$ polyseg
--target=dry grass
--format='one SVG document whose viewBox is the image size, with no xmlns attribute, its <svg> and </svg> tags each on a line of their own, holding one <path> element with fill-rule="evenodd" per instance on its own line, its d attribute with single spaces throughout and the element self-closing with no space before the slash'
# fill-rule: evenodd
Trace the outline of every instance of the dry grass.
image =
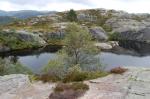
<svg viewBox="0 0 150 99">
<path fill-rule="evenodd" d="M 49 99 L 76 99 L 81 96 L 89 89 L 88 85 L 85 84 L 80 82 L 81 83 L 75 83 L 69 84 L 71 83 L 64 83 L 66 84 L 62 83 L 59 83 L 54 90 L 54 91 L 51 95 L 50 93 Z"/>
<path fill-rule="evenodd" d="M 128 70 L 126 68 L 118 67 L 117 67 L 110 70 L 110 72 L 114 74 L 122 74 Z"/>
</svg>

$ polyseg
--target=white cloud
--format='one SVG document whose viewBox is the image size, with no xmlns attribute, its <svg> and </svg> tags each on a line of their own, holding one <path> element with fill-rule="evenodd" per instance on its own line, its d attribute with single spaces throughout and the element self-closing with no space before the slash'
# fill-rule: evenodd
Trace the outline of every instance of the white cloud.
<svg viewBox="0 0 150 99">
<path fill-rule="evenodd" d="M 150 0 L 92 0 L 98 3 L 94 3 L 96 4 L 95 7 L 102 8 L 113 9 L 120 10 L 124 10 L 131 13 L 150 13 Z"/>
<path fill-rule="evenodd" d="M 61 11 L 68 10 L 72 8 L 77 10 L 79 9 L 96 8 L 117 9 L 115 10 L 124 10 L 128 12 L 135 13 L 150 13 L 150 0 L 1 0 L 0 3 L 0 10 L 5 10 L 9 11 L 16 10 L 52 10 Z"/>
</svg>

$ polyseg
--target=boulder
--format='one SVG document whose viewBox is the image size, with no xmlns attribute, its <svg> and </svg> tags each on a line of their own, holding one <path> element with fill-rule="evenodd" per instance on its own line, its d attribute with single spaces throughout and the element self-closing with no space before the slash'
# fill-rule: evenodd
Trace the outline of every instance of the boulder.
<svg viewBox="0 0 150 99">
<path fill-rule="evenodd" d="M 19 39 L 26 41 L 32 42 L 36 42 L 40 45 L 44 45 L 47 43 L 37 34 L 35 34 L 24 31 L 17 31 L 17 33 L 16 33 Z"/>
<path fill-rule="evenodd" d="M 107 34 L 104 30 L 103 28 L 99 27 L 92 27 L 94 28 L 90 28 L 89 30 L 93 37 L 98 40 L 101 41 L 106 41 L 108 39 L 108 35 Z"/>
<path fill-rule="evenodd" d="M 105 43 L 97 43 L 94 45 L 103 50 L 110 50 L 114 47 L 112 47 L 111 44 Z"/>
<path fill-rule="evenodd" d="M 118 42 L 116 41 L 108 41 L 110 42 L 97 43 L 94 45 L 103 50 L 110 50 L 114 48 L 115 47 L 119 46 Z"/>
</svg>

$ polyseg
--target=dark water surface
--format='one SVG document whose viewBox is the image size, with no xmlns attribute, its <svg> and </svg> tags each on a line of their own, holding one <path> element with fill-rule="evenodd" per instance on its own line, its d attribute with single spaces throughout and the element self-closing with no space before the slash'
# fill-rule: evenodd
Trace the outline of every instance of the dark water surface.
<svg viewBox="0 0 150 99">
<path fill-rule="evenodd" d="M 150 45 L 145 43 L 141 43 L 125 42 L 121 43 L 120 41 L 120 46 L 123 47 L 125 48 L 119 48 L 118 48 L 113 51 L 109 52 L 101 52 L 99 56 L 100 56 L 100 60 L 103 65 L 107 67 L 105 68 L 108 69 L 119 66 L 128 66 L 145 67 L 150 67 Z M 21 62 L 24 66 L 26 66 L 30 69 L 35 73 L 40 73 L 43 67 L 44 66 L 48 64 L 49 60 L 54 59 L 56 56 L 56 51 L 57 51 L 62 47 L 54 46 L 47 46 L 47 47 L 34 50 L 27 50 L 17 51 L 6 53 L 1 53 L 0 56 L 3 57 L 8 57 L 12 56 L 16 57 L 17 61 Z"/>
</svg>

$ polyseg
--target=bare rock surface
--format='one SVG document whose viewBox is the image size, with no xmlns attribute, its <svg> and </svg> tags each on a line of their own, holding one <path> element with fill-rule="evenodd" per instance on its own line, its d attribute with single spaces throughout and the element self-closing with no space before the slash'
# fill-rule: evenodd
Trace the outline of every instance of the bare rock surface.
<svg viewBox="0 0 150 99">
<path fill-rule="evenodd" d="M 2 76 L 0 78 L 0 99 L 48 99 L 48 97 L 53 90 L 54 84 L 38 82 L 31 83 L 27 75 L 17 74 L 12 74 L 14 75 L 10 75 Z"/>
<path fill-rule="evenodd" d="M 118 43 L 117 41 L 110 41 L 108 42 L 100 42 L 95 44 L 95 46 L 103 50 L 110 50 L 115 47 L 120 45 Z"/>
<path fill-rule="evenodd" d="M 150 68 L 145 68 L 127 67 L 128 69 L 128 71 L 123 74 L 111 74 L 105 77 L 87 81 L 84 82 L 89 85 L 89 90 L 81 97 L 78 99 L 149 99 L 150 95 L 150 76 L 149 78 L 150 72 Z M 53 83 L 49 83 L 35 82 L 31 83 L 29 80 L 28 76 L 20 74 L 14 74 L 12 75 L 0 76 L 0 99 L 48 99 L 48 97 L 53 91 L 54 86 L 55 88 L 55 84 Z"/>
<path fill-rule="evenodd" d="M 150 97 L 150 77 L 148 77 L 150 74 L 150 69 L 144 68 L 129 68 L 129 70 L 125 73 L 121 75 L 112 74 L 107 76 L 107 77 L 97 79 L 88 81 L 85 81 L 90 87 L 89 91 L 82 97 L 79 99 L 149 99 Z"/>
</svg>

